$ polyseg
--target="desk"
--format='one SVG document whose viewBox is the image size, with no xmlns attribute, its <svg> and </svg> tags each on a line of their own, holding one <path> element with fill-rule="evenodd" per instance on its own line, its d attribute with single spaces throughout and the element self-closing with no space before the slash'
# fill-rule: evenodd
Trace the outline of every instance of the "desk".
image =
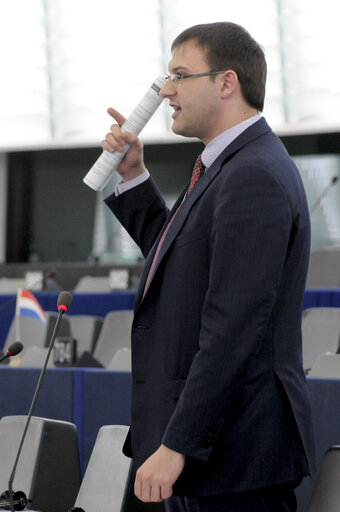
<svg viewBox="0 0 340 512">
<path fill-rule="evenodd" d="M 328 289 L 321 289 L 317 288 L 315 289 L 306 289 L 304 296 L 303 309 L 314 307 L 340 307 L 340 288 Z"/>
<path fill-rule="evenodd" d="M 102 369 L 78 368 L 68 369 L 47 369 L 46 378 L 38 398 L 34 415 L 76 423 L 78 434 L 81 465 L 82 471 L 86 468 L 99 428 L 107 424 L 121 424 L 128 425 L 130 421 L 130 403 L 131 383 L 130 374 L 126 372 L 114 372 Z M 340 380 L 331 380 L 307 378 L 311 398 L 316 444 L 316 461 L 319 468 L 323 454 L 331 445 L 340 444 Z M 20 414 L 27 415 L 39 375 L 41 370 L 33 369 L 0 367 L 0 416 Z M 306 478 L 297 491 L 299 505 L 298 512 L 307 512 L 310 498 L 316 475 L 311 478 Z"/>
<path fill-rule="evenodd" d="M 78 368 L 64 369 L 47 369 L 44 382 L 41 388 L 33 415 L 54 419 L 72 422 L 77 426 L 79 445 L 79 452 L 82 472 L 86 468 L 99 428 L 104 425 L 111 424 L 130 425 L 130 408 L 131 376 L 129 372 L 110 372 L 104 369 Z M 0 417 L 10 415 L 27 415 L 40 374 L 41 369 L 17 368 L 10 368 L 6 366 L 0 366 Z"/>
</svg>

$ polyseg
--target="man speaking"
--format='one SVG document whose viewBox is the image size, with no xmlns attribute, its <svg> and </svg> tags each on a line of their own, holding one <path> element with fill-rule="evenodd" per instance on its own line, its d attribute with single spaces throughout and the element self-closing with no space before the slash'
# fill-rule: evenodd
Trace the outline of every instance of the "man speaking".
<svg viewBox="0 0 340 512">
<path fill-rule="evenodd" d="M 105 201 L 141 249 L 146 261 L 136 298 L 132 335 L 132 425 L 123 450 L 133 458 L 136 470 L 135 493 L 144 502 L 165 501 L 166 511 L 193 512 L 279 512 L 296 510 L 294 487 L 313 469 L 313 446 L 310 411 L 301 357 L 301 312 L 310 248 L 310 224 L 304 189 L 297 169 L 281 143 L 261 115 L 265 96 L 266 64 L 263 50 L 245 29 L 233 23 L 222 22 L 194 26 L 184 31 L 173 42 L 169 73 L 161 92 L 174 109 L 172 129 L 176 134 L 200 139 L 206 147 L 195 163 L 191 180 L 170 212 L 143 162 L 143 146 L 137 136 L 120 130 L 125 119 L 117 110 L 108 109 L 115 122 L 102 144 L 103 150 L 121 152 L 126 141 L 132 146 L 117 169 L 122 179 L 115 193 Z"/>
</svg>

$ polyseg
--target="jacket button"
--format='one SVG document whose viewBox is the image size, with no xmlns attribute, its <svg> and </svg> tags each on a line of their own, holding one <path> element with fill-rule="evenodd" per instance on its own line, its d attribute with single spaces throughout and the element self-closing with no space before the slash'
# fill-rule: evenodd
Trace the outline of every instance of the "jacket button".
<svg viewBox="0 0 340 512">
<path fill-rule="evenodd" d="M 213 443 L 214 439 L 214 437 L 212 433 L 210 431 L 203 440 L 202 443 L 203 447 L 208 447 Z"/>
</svg>

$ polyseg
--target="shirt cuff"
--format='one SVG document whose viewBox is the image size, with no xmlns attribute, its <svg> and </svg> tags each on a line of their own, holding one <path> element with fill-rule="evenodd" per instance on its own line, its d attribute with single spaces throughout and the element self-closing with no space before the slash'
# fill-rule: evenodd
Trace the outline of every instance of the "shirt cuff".
<svg viewBox="0 0 340 512">
<path fill-rule="evenodd" d="M 150 177 L 150 173 L 146 169 L 143 174 L 140 175 L 133 179 L 126 182 L 121 181 L 115 185 L 115 196 L 118 196 L 123 193 L 141 184 L 145 181 Z"/>
</svg>

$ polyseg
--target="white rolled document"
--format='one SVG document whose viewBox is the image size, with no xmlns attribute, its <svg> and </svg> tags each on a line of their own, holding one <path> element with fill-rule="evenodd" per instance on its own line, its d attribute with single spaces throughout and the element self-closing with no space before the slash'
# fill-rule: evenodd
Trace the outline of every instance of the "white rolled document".
<svg viewBox="0 0 340 512">
<path fill-rule="evenodd" d="M 164 98 L 159 94 L 161 89 L 165 82 L 164 76 L 160 75 L 152 84 L 146 93 L 122 126 L 122 131 L 127 131 L 138 135 L 147 123 L 159 106 Z M 110 179 L 112 175 L 117 168 L 130 147 L 130 145 L 126 143 L 123 148 L 123 152 L 117 152 L 111 153 L 104 150 L 102 154 L 97 160 L 83 179 L 84 183 L 93 189 L 99 191 L 103 189 Z"/>
</svg>

